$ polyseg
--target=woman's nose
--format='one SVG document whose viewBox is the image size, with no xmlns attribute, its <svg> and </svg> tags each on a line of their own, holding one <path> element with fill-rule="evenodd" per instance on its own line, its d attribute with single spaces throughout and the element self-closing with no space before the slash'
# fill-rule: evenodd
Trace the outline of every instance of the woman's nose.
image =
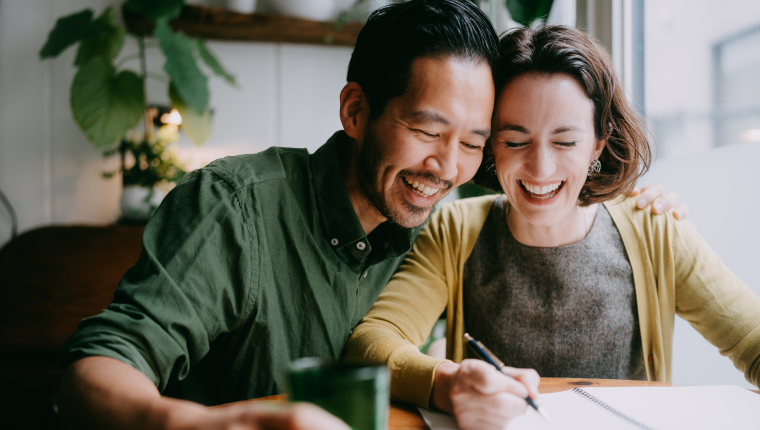
<svg viewBox="0 0 760 430">
<path fill-rule="evenodd" d="M 534 180 L 539 181 L 549 179 L 556 170 L 556 165 L 554 155 L 547 145 L 535 145 L 528 150 L 528 156 L 525 165 L 525 170 Z"/>
</svg>

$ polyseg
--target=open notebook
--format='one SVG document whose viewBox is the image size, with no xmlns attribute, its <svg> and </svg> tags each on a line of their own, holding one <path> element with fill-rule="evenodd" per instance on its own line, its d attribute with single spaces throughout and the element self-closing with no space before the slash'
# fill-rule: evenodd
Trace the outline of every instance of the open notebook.
<svg viewBox="0 0 760 430">
<path fill-rule="evenodd" d="M 551 425 L 529 407 L 526 414 L 509 423 L 508 430 L 563 430 L 568 429 L 589 430 L 604 429 L 645 430 L 760 429 L 760 395 L 736 386 L 702 386 L 698 387 L 628 387 L 578 388 L 564 392 L 541 395 L 537 402 L 547 410 L 553 419 Z M 458 430 L 454 419 L 448 415 L 419 409 L 431 430 Z"/>
</svg>

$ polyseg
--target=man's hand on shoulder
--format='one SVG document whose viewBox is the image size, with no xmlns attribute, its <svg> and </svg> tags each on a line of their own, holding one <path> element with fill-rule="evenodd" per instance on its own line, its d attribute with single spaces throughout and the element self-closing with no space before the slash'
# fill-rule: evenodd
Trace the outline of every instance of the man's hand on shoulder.
<svg viewBox="0 0 760 430">
<path fill-rule="evenodd" d="M 527 404 L 524 398 L 529 395 L 534 398 L 538 395 L 539 376 L 536 370 L 508 368 L 508 372 L 516 379 L 505 376 L 484 361 L 468 359 L 459 364 L 448 362 L 441 363 L 436 370 L 431 400 L 432 406 L 454 415 L 458 425 L 462 430 L 502 430 L 511 420 L 526 412 Z"/>
<path fill-rule="evenodd" d="M 689 209 L 688 205 L 684 203 L 679 204 L 679 195 L 675 192 L 670 192 L 663 195 L 664 189 L 659 183 L 644 187 L 636 187 L 629 196 L 639 196 L 637 206 L 640 210 L 652 205 L 652 212 L 656 214 L 662 214 L 673 209 L 673 216 L 678 220 L 683 220 L 688 217 Z"/>
</svg>

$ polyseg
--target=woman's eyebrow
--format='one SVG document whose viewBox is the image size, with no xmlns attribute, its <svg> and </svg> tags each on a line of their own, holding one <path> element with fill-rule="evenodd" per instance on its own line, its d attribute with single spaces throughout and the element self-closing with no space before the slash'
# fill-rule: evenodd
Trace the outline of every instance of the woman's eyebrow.
<svg viewBox="0 0 760 430">
<path fill-rule="evenodd" d="M 513 124 L 504 124 L 499 127 L 499 128 L 497 132 L 508 131 L 516 131 L 525 134 L 529 134 L 526 128 L 522 126 Z"/>
<path fill-rule="evenodd" d="M 566 126 L 562 126 L 555 129 L 552 134 L 559 134 L 564 132 L 573 131 L 582 131 L 582 128 L 577 127 L 568 125 Z"/>
</svg>

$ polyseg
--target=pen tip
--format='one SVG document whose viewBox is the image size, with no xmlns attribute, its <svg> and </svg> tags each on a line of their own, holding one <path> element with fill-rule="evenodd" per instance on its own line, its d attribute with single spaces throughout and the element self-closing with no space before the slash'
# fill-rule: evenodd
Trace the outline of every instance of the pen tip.
<svg viewBox="0 0 760 430">
<path fill-rule="evenodd" d="M 546 410 L 542 407 L 538 407 L 537 410 L 542 417 L 549 423 L 553 422 L 552 421 L 552 419 Z"/>
</svg>

